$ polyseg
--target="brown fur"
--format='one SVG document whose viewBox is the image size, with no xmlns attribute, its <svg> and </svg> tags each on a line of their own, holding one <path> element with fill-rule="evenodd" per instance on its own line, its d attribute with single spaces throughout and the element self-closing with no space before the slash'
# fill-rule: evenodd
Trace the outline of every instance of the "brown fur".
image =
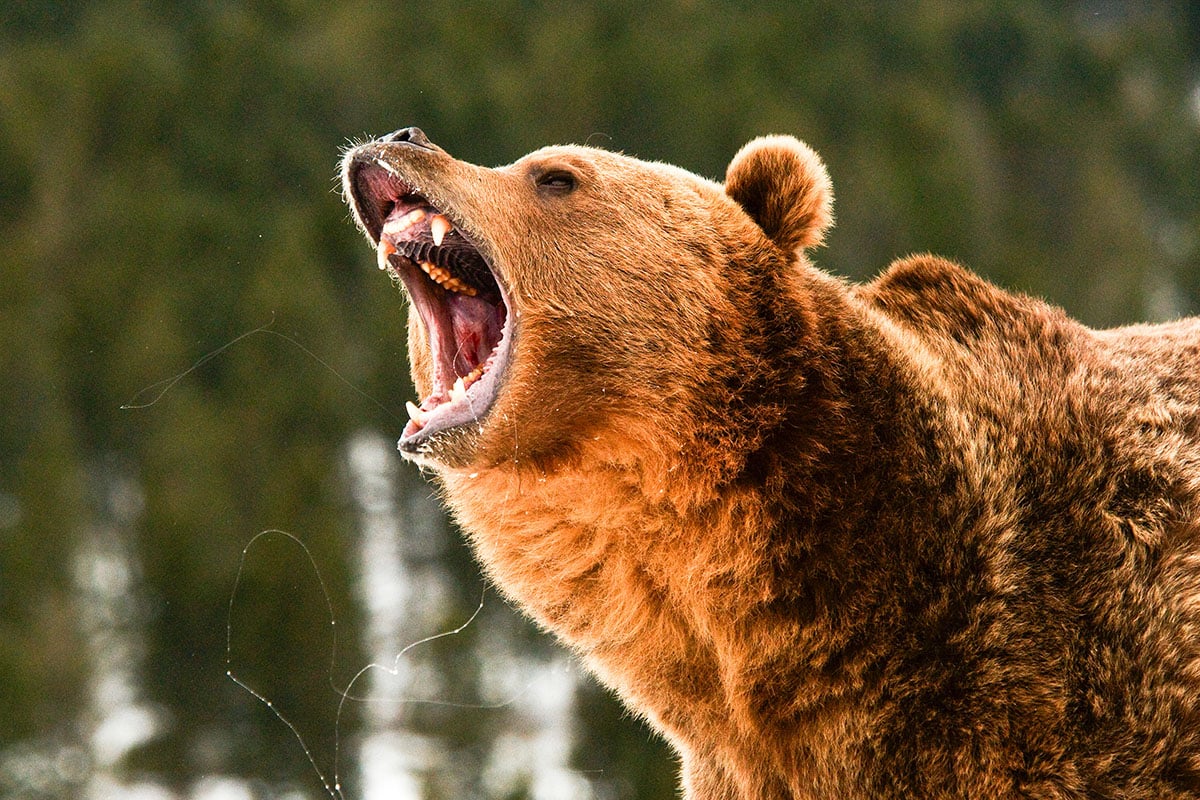
<svg viewBox="0 0 1200 800">
<path fill-rule="evenodd" d="M 1038 300 L 1006 293 L 945 260 L 923 256 L 897 262 L 871 284 L 853 286 L 814 269 L 804 255 L 831 222 L 829 181 L 816 155 L 792 138 L 753 141 L 732 161 L 724 187 L 669 167 L 583 147 L 548 148 L 495 171 L 458 162 L 439 149 L 376 142 L 351 153 L 380 158 L 469 232 L 506 282 L 519 320 L 506 384 L 480 427 L 429 450 L 447 501 L 495 582 L 540 623 L 556 633 L 679 750 L 687 796 L 696 800 L 764 800 L 768 798 L 1180 798 L 1200 797 L 1200 320 L 1094 332 Z M 538 194 L 533 176 L 552 167 L 578 176 L 575 191 L 550 198 Z M 429 390 L 428 348 L 416 321 L 411 333 L 415 383 Z"/>
</svg>

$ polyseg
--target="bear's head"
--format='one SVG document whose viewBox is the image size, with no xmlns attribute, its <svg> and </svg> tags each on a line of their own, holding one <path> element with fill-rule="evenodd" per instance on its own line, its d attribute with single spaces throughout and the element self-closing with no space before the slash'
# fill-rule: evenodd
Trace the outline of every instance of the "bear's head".
<svg viewBox="0 0 1200 800">
<path fill-rule="evenodd" d="M 524 462 L 542 463 L 599 447 L 608 461 L 639 447 L 685 448 L 685 439 L 722 437 L 723 421 L 770 383 L 762 351 L 773 305 L 792 289 L 805 262 L 803 251 L 820 243 L 831 222 L 832 191 L 825 169 L 811 149 L 790 136 L 765 137 L 747 144 L 730 163 L 724 186 L 674 167 L 580 146 L 543 148 L 503 168 L 484 168 L 456 160 L 412 127 L 349 150 L 343 161 L 344 192 L 357 222 L 377 249 L 379 265 L 403 285 L 411 302 L 409 340 L 414 382 L 422 400 L 408 405 L 411 418 L 399 444 L 406 457 L 440 469 L 471 470 Z"/>
</svg>

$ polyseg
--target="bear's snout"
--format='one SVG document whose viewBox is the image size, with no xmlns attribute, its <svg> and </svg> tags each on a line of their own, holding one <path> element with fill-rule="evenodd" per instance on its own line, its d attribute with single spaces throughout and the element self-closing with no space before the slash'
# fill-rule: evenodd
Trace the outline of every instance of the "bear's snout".
<svg viewBox="0 0 1200 800">
<path fill-rule="evenodd" d="M 382 137 L 379 141 L 385 143 L 407 144 L 429 150 L 436 150 L 440 149 L 430 141 L 425 133 L 419 127 L 411 126 L 396 130 Z"/>
</svg>

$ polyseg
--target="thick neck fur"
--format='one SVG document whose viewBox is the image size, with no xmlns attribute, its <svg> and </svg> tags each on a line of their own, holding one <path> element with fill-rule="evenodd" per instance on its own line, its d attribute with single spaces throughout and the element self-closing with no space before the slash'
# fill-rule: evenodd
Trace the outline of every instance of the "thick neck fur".
<svg viewBox="0 0 1200 800">
<path fill-rule="evenodd" d="M 1013 789 L 1021 765 L 1040 763 L 1066 797 L 1120 778 L 1109 770 L 1126 730 L 1188 735 L 1200 747 L 1200 712 L 1177 701 L 1175 678 L 1200 674 L 1195 558 L 1200 378 L 1179 366 L 1200 349 L 1198 323 L 1095 334 L 1040 303 L 1001 292 L 946 262 L 918 258 L 897 264 L 875 283 L 855 288 L 810 270 L 740 303 L 759 302 L 750 324 L 731 338 L 740 372 L 705 371 L 687 413 L 669 407 L 658 420 L 649 413 L 556 461 L 442 474 L 449 502 L 494 581 L 529 613 L 576 649 L 596 673 L 675 742 L 692 796 L 722 800 L 788 797 L 1033 796 Z M 1094 717 L 1080 717 L 1080 698 L 1119 696 L 1148 662 L 1172 678 L 1145 685 L 1145 702 L 1100 706 Z M 1118 620 L 1139 619 L 1137 638 L 1125 638 Z M 1163 768 L 1146 760 L 1138 774 L 1159 775 Z M 950 753 L 944 761 L 922 761 L 925 752 Z"/>
<path fill-rule="evenodd" d="M 533 464 L 443 475 L 449 501 L 491 576 L 505 592 L 579 651 L 602 677 L 639 702 L 681 747 L 710 726 L 728 726 L 732 718 L 751 738 L 775 711 L 755 707 L 756 681 L 800 678 L 801 694 L 814 705 L 829 702 L 856 688 L 869 663 L 823 672 L 832 659 L 853 659 L 868 643 L 851 641 L 862 628 L 846 616 L 880 614 L 882 583 L 874 575 L 895 561 L 896 531 L 875 532 L 863 517 L 900 495 L 930 496 L 919 462 L 930 458 L 907 443 L 932 440 L 932 433 L 918 434 L 922 409 L 933 395 L 927 386 L 915 391 L 922 370 L 853 297 L 845 284 L 807 269 L 800 278 L 769 293 L 747 333 L 735 390 L 701 387 L 698 401 L 709 424 L 689 430 L 668 423 L 650 440 L 595 443 L 556 465 Z M 774 674 L 772 663 L 806 663 L 813 669 L 805 676 Z"/>
</svg>

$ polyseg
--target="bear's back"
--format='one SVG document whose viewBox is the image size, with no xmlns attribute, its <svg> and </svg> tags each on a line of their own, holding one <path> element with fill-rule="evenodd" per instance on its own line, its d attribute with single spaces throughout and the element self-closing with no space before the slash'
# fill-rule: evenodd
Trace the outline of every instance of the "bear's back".
<svg viewBox="0 0 1200 800">
<path fill-rule="evenodd" d="M 1129 430 L 1110 432 L 1117 437 L 1135 439 L 1149 427 L 1181 437 L 1174 456 L 1188 460 L 1193 472 L 1200 463 L 1200 316 L 1161 324 L 1143 324 L 1097 331 L 1076 322 L 1059 309 L 1037 299 L 1005 291 L 950 262 L 932 257 L 916 257 L 896 262 L 875 281 L 859 288 L 859 297 L 884 314 L 937 358 L 960 399 L 969 406 L 995 405 L 989 412 L 1015 426 L 1049 406 L 1068 407 L 1074 415 L 1092 417 Z"/>
<path fill-rule="evenodd" d="M 989 540 L 990 583 L 1001 608 L 1028 610 L 1026 635 L 1055 641 L 1044 652 L 1059 652 L 1044 687 L 1060 696 L 1067 714 L 1080 723 L 1078 745 L 1085 785 L 1119 795 L 1130 788 L 1110 768 L 1112 754 L 1137 752 L 1130 739 L 1176 740 L 1179 754 L 1200 751 L 1200 549 L 1200 319 L 1094 331 L 1040 300 L 1003 291 L 949 262 L 921 256 L 896 263 L 875 281 L 856 289 L 856 296 L 929 355 L 943 398 L 937 409 L 960 421 L 946 436 L 947 452 L 970 453 L 974 474 L 964 478 L 963 502 L 986 505 L 996 519 L 1006 519 Z M 1126 765 L 1129 775 L 1163 774 L 1162 766 L 1143 754 Z M 1175 786 L 1200 787 L 1199 772 L 1176 775 Z M 1018 663 L 1022 649 L 1013 643 L 1009 663 Z M 897 742 L 913 733 L 899 726 Z"/>
</svg>

